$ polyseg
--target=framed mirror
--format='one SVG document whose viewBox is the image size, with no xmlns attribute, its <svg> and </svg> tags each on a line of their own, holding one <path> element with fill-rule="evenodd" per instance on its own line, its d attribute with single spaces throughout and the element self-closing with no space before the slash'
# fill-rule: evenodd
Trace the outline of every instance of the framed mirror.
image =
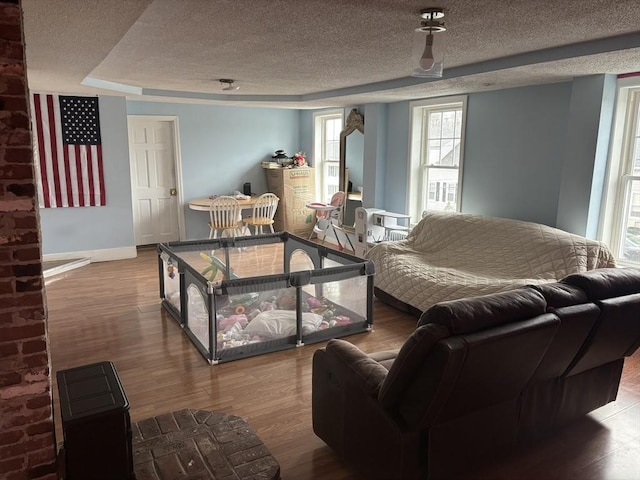
<svg viewBox="0 0 640 480">
<path fill-rule="evenodd" d="M 349 227 L 354 225 L 355 221 L 355 208 L 362 205 L 362 189 L 364 182 L 364 119 L 357 109 L 353 108 L 347 117 L 345 128 L 340 132 L 340 163 L 339 182 L 340 190 L 344 191 L 347 195 L 343 210 L 343 225 Z"/>
</svg>

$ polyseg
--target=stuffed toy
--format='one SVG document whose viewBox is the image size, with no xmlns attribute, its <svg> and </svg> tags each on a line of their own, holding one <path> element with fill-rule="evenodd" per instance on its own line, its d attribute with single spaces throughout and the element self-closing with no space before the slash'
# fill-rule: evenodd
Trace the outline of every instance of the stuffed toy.
<svg viewBox="0 0 640 480">
<path fill-rule="evenodd" d="M 218 328 L 223 331 L 225 331 L 230 328 L 236 323 L 239 323 L 243 329 L 248 324 L 248 320 L 245 314 L 238 314 L 236 315 L 232 315 L 228 317 L 223 318 L 218 321 Z"/>
</svg>

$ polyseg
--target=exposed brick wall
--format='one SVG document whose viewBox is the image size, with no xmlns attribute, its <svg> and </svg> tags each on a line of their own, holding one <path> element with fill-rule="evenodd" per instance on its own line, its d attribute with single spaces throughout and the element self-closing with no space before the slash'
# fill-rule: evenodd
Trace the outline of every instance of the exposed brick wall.
<svg viewBox="0 0 640 480">
<path fill-rule="evenodd" d="M 52 480 L 56 478 L 56 446 L 52 416 L 50 362 L 44 300 L 39 225 L 30 131 L 21 5 L 18 0 L 0 2 L 0 480 L 37 479 Z"/>
</svg>

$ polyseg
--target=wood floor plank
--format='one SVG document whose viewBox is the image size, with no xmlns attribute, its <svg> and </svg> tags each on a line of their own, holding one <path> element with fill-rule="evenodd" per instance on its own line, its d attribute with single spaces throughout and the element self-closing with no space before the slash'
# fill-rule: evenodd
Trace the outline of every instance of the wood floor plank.
<svg viewBox="0 0 640 480">
<path fill-rule="evenodd" d="M 179 326 L 160 306 L 156 252 L 154 248 L 140 249 L 137 259 L 92 264 L 49 278 L 46 283 L 49 331 L 53 371 L 105 360 L 114 362 L 129 400 L 131 417 L 133 422 L 185 408 L 223 411 L 246 418 L 281 465 L 282 478 L 286 480 L 309 479 L 347 480 L 356 476 L 313 432 L 311 424 L 311 362 L 313 353 L 322 343 L 211 366 L 204 361 Z M 555 436 L 464 478 L 533 480 L 556 478 L 603 480 L 639 479 L 640 433 L 640 352 L 626 362 L 618 401 L 602 408 L 559 432 Z M 415 327 L 417 319 L 376 301 L 374 331 L 345 337 L 366 352 L 399 348 Z M 54 398 L 57 439 L 62 442 L 57 387 L 54 380 Z M 262 260 L 259 268 L 269 268 L 273 260 Z"/>
</svg>

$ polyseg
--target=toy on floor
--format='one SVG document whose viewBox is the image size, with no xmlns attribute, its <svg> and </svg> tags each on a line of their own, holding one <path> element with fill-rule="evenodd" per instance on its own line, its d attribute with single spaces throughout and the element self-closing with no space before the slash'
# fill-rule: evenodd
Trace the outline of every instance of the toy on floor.
<svg viewBox="0 0 640 480">
<path fill-rule="evenodd" d="M 219 271 L 221 271 L 224 277 L 227 277 L 231 279 L 235 279 L 238 278 L 232 269 L 227 269 L 227 266 L 219 259 L 213 255 L 210 255 L 204 252 L 200 252 L 200 256 L 211 264 L 200 273 L 210 282 L 214 281 Z"/>
<path fill-rule="evenodd" d="M 220 297 L 220 303 L 227 302 L 217 313 L 217 348 L 224 349 L 239 347 L 253 343 L 268 341 L 290 335 L 291 331 L 280 331 L 277 327 L 282 319 L 278 316 L 273 322 L 266 320 L 264 315 L 260 316 L 263 312 L 278 310 L 289 312 L 295 311 L 295 291 L 288 289 L 258 293 L 254 292 Z M 321 321 L 311 323 L 307 322 L 303 325 L 305 335 L 314 331 L 349 325 L 354 321 L 345 313 L 343 308 L 324 297 L 319 298 L 303 293 L 302 310 L 316 315 Z M 206 343 L 208 334 L 208 315 L 204 299 L 201 294 L 193 285 L 188 288 L 189 308 L 189 327 L 201 342 Z M 271 333 L 266 336 L 261 333 L 249 332 L 248 325 L 259 315 L 262 319 L 263 326 Z M 214 261 L 212 270 L 219 271 L 218 264 Z"/>
<path fill-rule="evenodd" d="M 221 303 L 226 300 L 226 305 L 218 310 L 217 327 L 218 332 L 217 337 L 218 348 L 225 349 L 273 339 L 273 335 L 266 337 L 253 333 L 249 334 L 247 327 L 257 317 L 262 313 L 276 310 L 295 311 L 296 303 L 295 289 L 287 289 L 279 290 L 228 296 Z M 311 333 L 308 329 L 320 330 L 352 324 L 351 319 L 340 306 L 323 297 L 319 298 L 308 295 L 303 292 L 302 311 L 318 315 L 322 320 L 312 327 L 306 325 L 307 330 L 305 334 Z M 274 327 L 274 331 L 278 330 Z"/>
<path fill-rule="evenodd" d="M 200 256 L 211 264 L 205 268 L 201 273 L 209 282 L 213 282 L 218 272 L 218 265 L 214 261 L 215 256 L 210 256 L 203 252 L 200 252 Z M 209 274 L 207 278 L 207 272 Z"/>
</svg>

